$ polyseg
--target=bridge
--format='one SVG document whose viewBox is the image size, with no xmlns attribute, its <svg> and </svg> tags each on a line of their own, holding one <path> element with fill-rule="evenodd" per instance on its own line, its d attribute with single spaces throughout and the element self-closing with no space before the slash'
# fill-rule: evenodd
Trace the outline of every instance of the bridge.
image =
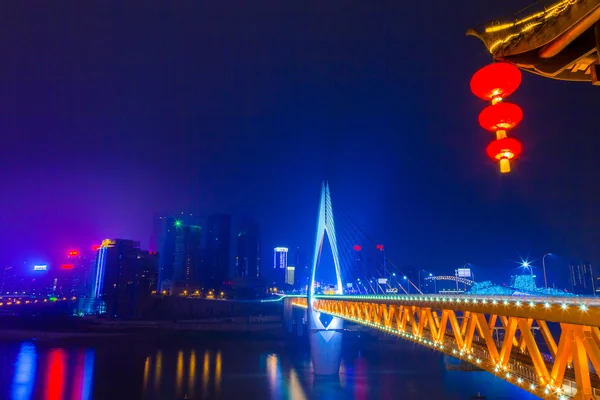
<svg viewBox="0 0 600 400">
<path fill-rule="evenodd" d="M 314 260 L 311 271 L 307 295 L 288 296 L 292 306 L 306 311 L 314 374 L 319 375 L 336 375 L 339 371 L 344 323 L 359 324 L 456 358 L 473 365 L 542 398 L 553 399 L 600 399 L 600 299 L 577 297 L 527 296 L 408 294 L 379 294 L 382 285 L 388 287 L 412 284 L 390 260 L 383 258 L 376 261 L 361 279 L 355 276 L 358 264 L 366 265 L 363 259 L 356 258 L 344 263 L 340 249 L 348 246 L 336 234 L 329 185 L 323 184 L 318 218 Z M 336 277 L 333 294 L 320 294 L 316 288 L 315 274 L 320 262 L 325 237 L 328 238 L 332 252 Z M 353 284 L 368 280 L 362 291 L 355 289 Z M 391 265 L 401 278 L 396 283 L 392 278 L 396 273 L 387 268 Z M 354 250 L 363 250 L 364 245 L 353 245 Z M 383 250 L 380 246 L 372 243 L 374 249 Z M 351 277 L 342 276 L 343 268 Z M 359 229 L 354 227 L 354 240 Z"/>
</svg>

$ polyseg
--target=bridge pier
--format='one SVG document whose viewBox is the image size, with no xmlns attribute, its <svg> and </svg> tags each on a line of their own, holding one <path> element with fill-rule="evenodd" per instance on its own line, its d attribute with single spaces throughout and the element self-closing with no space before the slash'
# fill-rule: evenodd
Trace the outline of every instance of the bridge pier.
<svg viewBox="0 0 600 400">
<path fill-rule="evenodd" d="M 306 336 L 306 309 L 297 308 L 292 306 L 292 297 L 288 297 L 283 300 L 283 312 L 282 325 L 284 336 L 289 339 L 297 340 Z"/>
<path fill-rule="evenodd" d="M 343 329 L 343 319 L 324 314 L 314 310 L 310 304 L 307 313 L 309 328 L 309 337 L 311 357 L 315 376 L 338 376 L 341 360 L 342 341 Z"/>
</svg>

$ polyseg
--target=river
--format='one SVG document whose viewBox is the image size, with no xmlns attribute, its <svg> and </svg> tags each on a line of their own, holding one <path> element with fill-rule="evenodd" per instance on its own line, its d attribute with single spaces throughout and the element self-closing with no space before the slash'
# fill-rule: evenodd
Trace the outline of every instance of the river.
<svg viewBox="0 0 600 400">
<path fill-rule="evenodd" d="M 466 400 L 480 393 L 488 399 L 535 399 L 532 395 L 484 372 L 446 371 L 442 355 L 406 342 L 382 345 L 375 343 L 345 343 L 339 380 L 313 379 L 308 348 L 298 343 L 241 339 L 197 339 L 193 340 L 160 340 L 154 341 L 114 339 L 104 343 L 70 345 L 25 341 L 0 343 L 0 399 L 15 400 L 110 400 L 249 399 L 357 399 L 361 400 L 374 399 L 433 399 Z"/>
</svg>

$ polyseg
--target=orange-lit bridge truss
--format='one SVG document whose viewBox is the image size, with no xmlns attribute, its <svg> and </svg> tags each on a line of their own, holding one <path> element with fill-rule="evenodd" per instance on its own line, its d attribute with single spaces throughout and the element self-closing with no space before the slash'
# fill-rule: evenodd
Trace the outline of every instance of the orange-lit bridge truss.
<svg viewBox="0 0 600 400">
<path fill-rule="evenodd" d="M 585 298 L 478 296 L 467 295 L 453 296 L 422 295 L 416 296 L 392 295 L 377 295 L 351 296 L 339 295 L 325 296 L 316 296 L 313 305 L 315 310 L 376 329 L 420 344 L 470 363 L 528 391 L 543 398 L 562 399 L 572 398 L 583 399 L 600 399 L 600 329 L 600 300 Z M 307 308 L 307 297 L 294 297 L 291 302 L 296 306 Z M 541 335 L 533 335 L 537 329 Z M 502 337 L 497 333 L 502 330 Z"/>
</svg>

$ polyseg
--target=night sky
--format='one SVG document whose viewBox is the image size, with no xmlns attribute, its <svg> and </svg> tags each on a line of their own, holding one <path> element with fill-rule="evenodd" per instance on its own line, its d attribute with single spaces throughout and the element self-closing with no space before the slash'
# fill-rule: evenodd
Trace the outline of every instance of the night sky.
<svg viewBox="0 0 600 400">
<path fill-rule="evenodd" d="M 511 100 L 524 108 L 524 121 L 513 133 L 524 145 L 524 154 L 512 173 L 502 176 L 485 154 L 485 145 L 494 138 L 477 125 L 477 115 L 486 104 L 471 94 L 468 81 L 474 72 L 492 60 L 481 42 L 463 34 L 469 28 L 521 9 L 528 1 L 320 1 L 222 1 L 126 2 L 118 1 L 12 2 L 2 5 L 0 15 L 0 193 L 0 264 L 44 261 L 63 253 L 68 248 L 89 248 L 105 237 L 132 238 L 147 246 L 154 212 L 222 212 L 251 216 L 260 222 L 267 261 L 273 245 L 312 246 L 321 180 L 329 179 L 335 209 L 346 210 L 369 235 L 386 245 L 388 256 L 401 266 L 449 271 L 471 261 L 481 273 L 508 276 L 520 256 L 540 259 L 545 252 L 600 262 L 600 224 L 598 90 L 589 83 L 558 82 L 528 74 Z"/>
</svg>

